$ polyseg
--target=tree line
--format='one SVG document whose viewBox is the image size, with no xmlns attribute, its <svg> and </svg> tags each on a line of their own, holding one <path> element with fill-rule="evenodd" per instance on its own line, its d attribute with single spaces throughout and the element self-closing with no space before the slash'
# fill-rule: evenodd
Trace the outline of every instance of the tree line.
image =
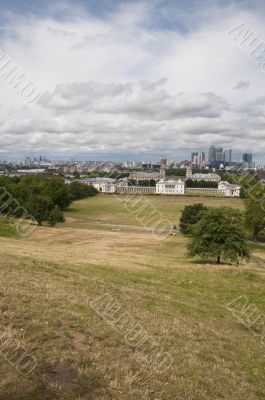
<svg viewBox="0 0 265 400">
<path fill-rule="evenodd" d="M 197 180 L 187 179 L 185 183 L 185 186 L 188 188 L 218 188 L 218 182 L 209 181 L 203 180 L 195 181 Z"/>
<path fill-rule="evenodd" d="M 50 226 L 54 226 L 57 222 L 64 222 L 64 218 L 63 211 L 67 209 L 73 201 L 97 194 L 97 191 L 94 187 L 74 181 L 69 184 L 65 184 L 63 180 L 58 178 L 41 176 L 34 176 L 12 177 L 0 176 L 0 187 L 4 187 L 20 205 L 24 207 L 31 216 L 37 221 L 38 225 L 42 225 L 43 222 L 47 222 Z M 5 213 L 11 212 L 8 207 L 5 207 Z M 14 209 L 14 217 L 21 217 L 19 216 Z"/>
</svg>

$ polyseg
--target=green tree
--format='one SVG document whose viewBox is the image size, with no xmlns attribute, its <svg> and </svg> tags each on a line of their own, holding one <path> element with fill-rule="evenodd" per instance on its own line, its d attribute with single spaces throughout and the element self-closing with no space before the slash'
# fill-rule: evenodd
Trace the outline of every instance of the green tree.
<svg viewBox="0 0 265 400">
<path fill-rule="evenodd" d="M 93 185 L 89 185 L 75 181 L 74 181 L 70 183 L 69 187 L 71 196 L 73 200 L 77 200 L 85 198 L 89 196 L 94 195 L 98 193 L 97 189 L 95 189 Z"/>
<path fill-rule="evenodd" d="M 63 222 L 65 221 L 63 213 L 58 207 L 55 207 L 50 211 L 48 219 L 48 223 L 50 226 L 54 226 L 57 224 L 55 223 Z"/>
<path fill-rule="evenodd" d="M 74 178 L 76 179 L 80 179 L 80 175 L 79 171 L 75 171 L 74 174 Z"/>
<path fill-rule="evenodd" d="M 183 210 L 180 219 L 179 230 L 184 234 L 189 234 L 190 232 L 190 227 L 198 222 L 200 215 L 201 211 L 208 209 L 201 203 L 195 203 L 197 204 L 186 206 Z"/>
<path fill-rule="evenodd" d="M 35 218 L 39 226 L 40 225 L 41 226 L 43 222 L 48 221 L 50 214 L 53 209 L 53 205 L 50 199 L 46 197 L 40 196 L 42 195 L 38 195 L 36 196 L 32 196 L 28 204 L 28 208 L 29 214 Z"/>
<path fill-rule="evenodd" d="M 260 183 L 255 184 L 257 185 L 251 187 L 246 194 L 245 204 L 246 210 L 245 215 L 246 227 L 252 232 L 254 240 L 258 240 L 260 234 L 265 228 L 265 191 L 263 187 Z"/>
<path fill-rule="evenodd" d="M 197 181 L 191 179 L 187 179 L 185 183 L 185 186 L 189 188 L 218 188 L 218 182 L 211 182 L 203 180 Z"/>
<path fill-rule="evenodd" d="M 222 257 L 238 264 L 245 258 L 248 259 L 250 255 L 250 252 L 247 246 L 245 237 L 243 213 L 228 207 L 221 207 L 219 208 L 210 208 L 202 212 L 199 221 L 191 227 L 192 239 L 188 245 L 188 255 L 191 257 L 197 256 L 204 257 L 214 257 L 219 265 Z"/>
<path fill-rule="evenodd" d="M 71 203 L 71 198 L 69 189 L 68 185 L 65 184 L 63 180 L 59 179 L 56 179 L 52 178 L 47 181 L 45 185 L 45 188 L 43 192 L 44 195 L 48 196 L 51 200 L 54 206 L 58 206 L 62 210 L 68 207 Z"/>
</svg>

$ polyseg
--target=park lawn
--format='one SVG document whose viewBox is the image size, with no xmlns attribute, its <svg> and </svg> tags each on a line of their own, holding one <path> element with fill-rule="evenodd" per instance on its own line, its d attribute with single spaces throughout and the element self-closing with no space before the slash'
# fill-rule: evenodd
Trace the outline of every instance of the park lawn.
<svg viewBox="0 0 265 400">
<path fill-rule="evenodd" d="M 161 239 L 149 231 L 125 232 L 91 229 L 90 218 L 96 219 L 101 211 L 100 217 L 114 223 L 138 225 L 114 196 L 101 195 L 74 203 L 71 211 L 67 212 L 67 222 L 54 227 L 38 227 L 30 237 L 24 238 L 2 237 L 0 248 L 0 324 L 2 331 L 8 329 L 12 337 L 37 360 L 37 366 L 29 376 L 21 375 L 5 357 L 0 358 L 0 400 L 139 400 L 260 400 L 265 398 L 264 374 L 265 370 L 264 346 L 258 335 L 245 327 L 227 308 L 227 304 L 243 295 L 261 314 L 265 312 L 265 252 L 261 245 L 252 244 L 253 256 L 249 263 L 239 267 L 223 264 L 218 267 L 208 261 L 189 260 L 186 255 L 187 238 L 181 235 Z M 145 359 L 150 349 L 135 349 L 127 343 L 123 334 L 100 317 L 90 305 L 97 296 L 110 294 L 121 307 L 122 311 L 129 314 L 163 349 L 171 354 L 173 361 L 172 366 L 164 372 L 158 372 Z M 166 198 L 166 204 L 159 196 L 151 196 L 154 202 L 166 216 L 171 218 L 190 202 L 198 202 L 197 198 Z M 227 201 L 237 207 L 243 207 L 240 199 L 199 199 L 209 205 L 225 205 Z"/>
<path fill-rule="evenodd" d="M 60 261 L 45 261 L 36 255 L 26 256 L 13 256 L 5 251 L 1 258 L 0 277 L 2 285 L 0 306 L 2 311 L 0 318 L 1 327 L 9 327 L 11 333 L 37 361 L 37 366 L 29 376 L 20 375 L 4 358 L 0 359 L 0 400 L 36 400 L 117 399 L 218 400 L 262 400 L 265 395 L 264 374 L 265 370 L 264 347 L 259 338 L 241 324 L 226 307 L 227 303 L 243 295 L 259 308 L 261 313 L 265 311 L 265 280 L 264 269 L 251 266 L 238 268 L 224 265 L 218 268 L 214 265 L 193 263 L 178 256 L 166 265 L 164 252 L 154 268 L 147 258 L 145 268 L 137 269 L 88 263 L 68 263 Z M 148 353 L 135 350 L 126 343 L 124 335 L 106 322 L 89 306 L 90 301 L 106 293 L 111 295 L 136 322 L 172 356 L 173 363 L 170 369 L 164 372 L 156 372 L 143 357 Z M 145 253 L 145 242 L 141 248 L 138 244 L 137 253 Z"/>
<path fill-rule="evenodd" d="M 157 219 L 164 218 L 173 224 L 178 224 L 181 212 L 186 205 L 198 203 L 202 203 L 207 206 L 212 206 L 216 207 L 223 206 L 229 206 L 235 208 L 244 209 L 244 204 L 242 199 L 236 198 L 219 198 L 183 196 L 139 195 L 134 196 L 128 195 L 124 195 L 99 194 L 80 201 L 74 202 L 69 210 L 65 212 L 66 217 L 78 218 L 81 224 L 85 222 L 86 218 L 90 220 L 95 220 L 98 218 L 103 222 L 141 226 L 143 225 L 142 221 L 148 220 L 149 215 L 154 211 L 157 215 L 151 223 Z M 140 218 L 134 217 L 138 212 L 141 214 Z M 142 206 L 144 210 L 140 211 Z"/>
</svg>

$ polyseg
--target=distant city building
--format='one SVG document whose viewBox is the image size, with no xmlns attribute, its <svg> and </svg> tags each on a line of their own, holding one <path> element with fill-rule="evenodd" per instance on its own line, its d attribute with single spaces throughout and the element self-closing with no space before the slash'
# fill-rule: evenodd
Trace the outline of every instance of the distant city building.
<svg viewBox="0 0 265 400">
<path fill-rule="evenodd" d="M 208 160 L 209 164 L 213 165 L 215 162 L 217 166 L 218 164 L 216 163 L 231 163 L 232 161 L 232 151 L 231 149 L 225 150 L 221 147 L 218 148 L 212 145 L 212 146 L 209 147 L 209 153 Z"/>
<path fill-rule="evenodd" d="M 218 174 L 212 173 L 205 174 L 201 173 L 194 173 L 196 174 L 192 174 L 192 176 L 188 179 L 191 179 L 195 181 L 203 181 L 214 182 L 218 182 L 222 179 L 221 178 Z"/>
<path fill-rule="evenodd" d="M 224 160 L 224 155 L 223 148 L 217 148 L 216 151 L 215 157 L 215 161 L 218 161 L 223 162 Z"/>
<path fill-rule="evenodd" d="M 191 155 L 191 161 L 192 165 L 194 163 L 194 159 L 197 155 L 198 157 L 198 152 L 192 152 Z"/>
<path fill-rule="evenodd" d="M 161 167 L 160 170 L 160 179 L 164 180 L 166 176 L 166 168 L 165 167 Z"/>
<path fill-rule="evenodd" d="M 144 172 L 140 171 L 138 172 L 134 172 L 130 174 L 129 178 L 132 179 L 136 180 L 137 182 L 141 180 L 160 180 L 161 178 L 161 173 L 159 172 Z M 161 170 L 164 170 L 164 168 L 161 168 Z"/>
<path fill-rule="evenodd" d="M 127 178 L 126 178 L 119 180 L 108 178 L 92 178 L 90 179 L 84 179 L 79 182 L 84 183 L 93 185 L 99 192 L 106 193 L 114 193 L 117 191 L 117 187 L 122 186 L 124 187 L 128 186 L 128 182 Z"/>
<path fill-rule="evenodd" d="M 192 168 L 191 167 L 187 167 L 186 172 L 186 179 L 191 179 L 192 177 Z"/>
<path fill-rule="evenodd" d="M 191 162 L 193 165 L 200 166 L 204 165 L 205 161 L 205 153 L 203 152 L 192 152 L 191 155 Z"/>
<path fill-rule="evenodd" d="M 10 176 L 29 175 L 32 175 L 43 174 L 47 171 L 44 169 L 19 169 L 15 172 L 10 174 Z"/>
<path fill-rule="evenodd" d="M 32 162 L 31 163 L 31 158 L 30 157 L 26 157 L 25 160 L 24 165 L 27 166 L 31 166 Z"/>
<path fill-rule="evenodd" d="M 160 160 L 160 166 L 162 167 L 166 167 L 167 165 L 167 159 L 165 157 L 161 157 Z"/>
<path fill-rule="evenodd" d="M 252 153 L 243 153 L 243 161 L 247 162 L 248 163 L 252 163 L 252 159 L 253 157 Z"/>
<path fill-rule="evenodd" d="M 224 161 L 230 163 L 232 162 L 232 151 L 230 148 L 229 150 L 225 150 L 224 153 Z"/>
<path fill-rule="evenodd" d="M 213 161 L 216 161 L 216 150 L 215 145 L 214 147 L 213 145 L 209 147 L 209 151 L 208 158 L 209 163 Z"/>
</svg>

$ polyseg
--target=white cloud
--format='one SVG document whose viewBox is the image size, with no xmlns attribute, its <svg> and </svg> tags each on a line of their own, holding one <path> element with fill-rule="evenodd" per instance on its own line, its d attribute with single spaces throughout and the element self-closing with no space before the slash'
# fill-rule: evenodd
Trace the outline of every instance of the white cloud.
<svg viewBox="0 0 265 400">
<path fill-rule="evenodd" d="M 183 94 L 171 95 L 164 89 L 159 87 L 161 82 L 153 83 L 146 82 L 119 84 L 105 84 L 94 82 L 84 83 L 64 84 L 58 85 L 52 93 L 47 92 L 43 94 L 38 103 L 52 111 L 65 113 L 76 110 L 93 111 L 96 113 L 123 114 L 138 118 L 165 120 L 188 117 L 192 118 L 197 117 L 203 117 L 214 118 L 221 117 L 222 111 L 229 108 L 228 104 L 221 98 L 212 93 L 190 94 Z"/>
<path fill-rule="evenodd" d="M 83 154 L 87 152 L 133 152 L 168 152 L 177 155 L 178 149 L 204 148 L 213 143 L 227 145 L 240 149 L 263 149 L 263 101 L 256 99 L 263 97 L 265 76 L 258 67 L 233 41 L 226 32 L 244 22 L 265 39 L 265 30 L 262 19 L 258 12 L 242 10 L 235 4 L 227 8 L 214 6 L 209 2 L 205 10 L 194 7 L 194 14 L 181 9 L 174 17 L 173 8 L 166 8 L 163 13 L 171 24 L 176 23 L 176 30 L 151 24 L 157 2 L 139 2 L 122 6 L 105 18 L 96 17 L 68 3 L 68 17 L 56 20 L 49 15 L 44 17 L 11 15 L 4 25 L 5 35 L 1 37 L 0 48 L 11 56 L 39 87 L 43 94 L 38 104 L 28 106 L 0 80 L 0 88 L 3 100 L 0 112 L 1 152 L 18 153 L 36 153 L 44 151 L 48 154 Z M 191 29 L 182 30 L 179 23 L 183 20 Z"/>
</svg>

